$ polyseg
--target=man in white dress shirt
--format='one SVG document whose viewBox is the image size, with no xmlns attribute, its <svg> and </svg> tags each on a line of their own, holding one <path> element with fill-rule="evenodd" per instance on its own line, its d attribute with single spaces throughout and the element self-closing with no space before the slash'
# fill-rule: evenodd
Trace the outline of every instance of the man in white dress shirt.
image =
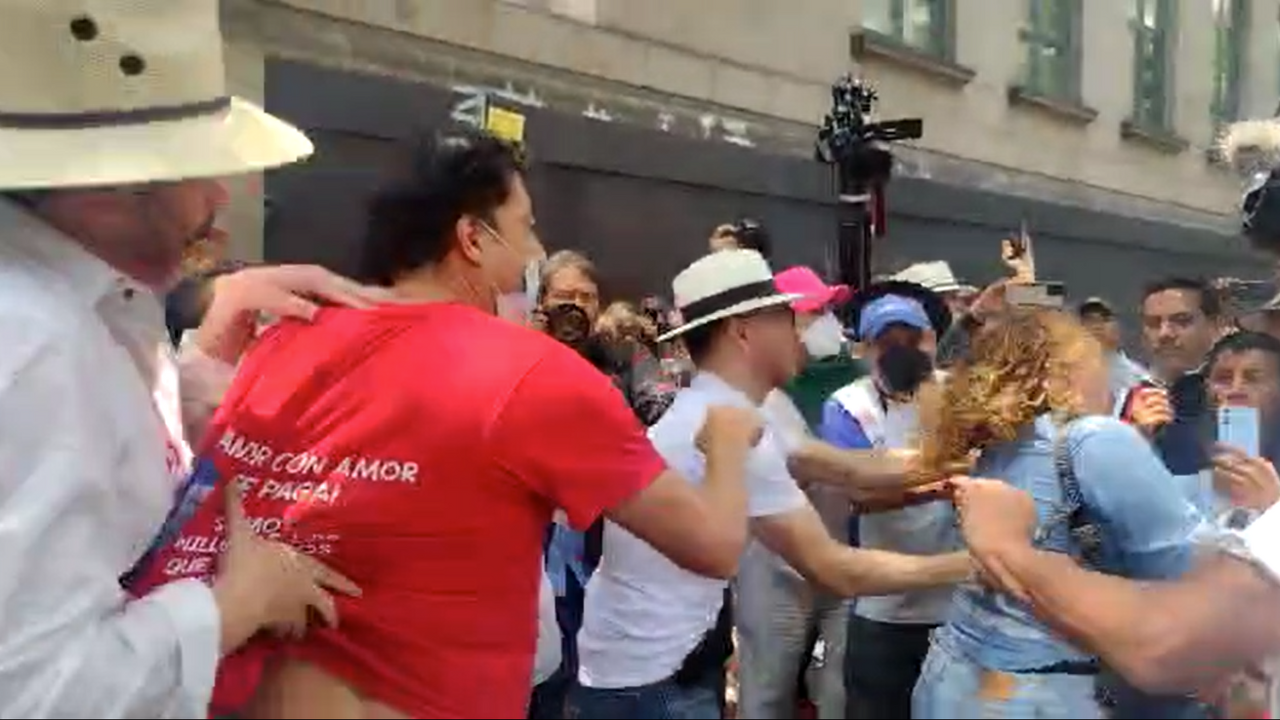
<svg viewBox="0 0 1280 720">
<path fill-rule="evenodd" d="M 714 674 L 723 670 L 704 640 L 717 619 L 727 581 L 694 575 L 676 566 L 651 546 L 613 523 L 606 523 L 601 564 L 586 588 L 584 623 L 579 636 L 579 685 L 570 691 L 570 716 L 588 718 L 720 718 Z M 801 354 L 790 303 L 800 296 L 778 292 L 767 262 L 754 250 L 722 250 L 698 260 L 674 279 L 673 295 L 685 323 L 663 339 L 681 335 L 699 371 L 689 388 L 681 391 L 663 418 L 650 429 L 650 440 L 669 465 L 694 483 L 705 475 L 705 458 L 694 440 L 710 405 L 758 408 L 768 394 L 795 374 Z M 788 471 L 786 449 L 779 429 L 769 426 L 767 417 L 764 437 L 747 459 L 748 512 L 752 535 L 808 579 L 842 596 L 886 593 L 953 583 L 969 574 L 969 563 L 963 553 L 925 558 L 849 547 L 833 538 Z"/>
<path fill-rule="evenodd" d="M 308 296 L 359 304 L 372 297 L 364 288 L 314 267 L 259 268 L 220 279 L 209 313 L 175 362 L 165 332 L 160 294 L 175 280 L 185 249 L 206 236 L 227 194 L 217 178 L 283 165 L 309 155 L 312 145 L 299 131 L 224 91 L 217 0 L 9 0 L 0 6 L 0 44 L 6 48 L 6 71 L 0 74 L 0 346 L 0 651 L 0 718 L 204 718 L 218 659 L 260 629 L 304 633 L 310 608 L 333 621 L 327 586 L 354 593 L 348 582 L 276 543 L 259 539 L 241 522 L 219 560 L 220 576 L 211 588 L 196 581 L 175 583 L 141 599 L 130 598 L 119 580 L 140 559 L 167 515 L 192 457 L 187 441 L 214 409 L 261 312 L 306 317 L 316 309 Z"/>
</svg>

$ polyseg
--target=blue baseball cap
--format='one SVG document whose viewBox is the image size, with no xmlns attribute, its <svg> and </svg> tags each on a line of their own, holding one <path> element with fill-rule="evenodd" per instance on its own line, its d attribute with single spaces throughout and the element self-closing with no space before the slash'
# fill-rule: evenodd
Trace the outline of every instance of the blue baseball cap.
<svg viewBox="0 0 1280 720">
<path fill-rule="evenodd" d="M 922 305 L 914 299 L 898 295 L 885 295 L 866 304 L 862 309 L 858 319 L 858 336 L 864 340 L 874 340 L 893 324 L 900 324 L 923 331 L 932 327 L 929 317 Z"/>
</svg>

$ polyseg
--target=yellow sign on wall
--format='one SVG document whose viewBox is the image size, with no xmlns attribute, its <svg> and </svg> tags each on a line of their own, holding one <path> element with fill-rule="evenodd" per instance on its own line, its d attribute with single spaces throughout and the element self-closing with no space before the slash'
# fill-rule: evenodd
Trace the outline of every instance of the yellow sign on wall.
<svg viewBox="0 0 1280 720">
<path fill-rule="evenodd" d="M 494 106 L 488 106 L 486 113 L 484 125 L 485 130 L 502 139 L 514 143 L 523 143 L 524 137 L 525 117 L 517 112 Z"/>
</svg>

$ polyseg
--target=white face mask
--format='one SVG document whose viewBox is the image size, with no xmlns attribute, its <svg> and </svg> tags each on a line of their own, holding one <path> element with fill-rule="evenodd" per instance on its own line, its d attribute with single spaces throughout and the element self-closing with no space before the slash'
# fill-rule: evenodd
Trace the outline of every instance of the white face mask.
<svg viewBox="0 0 1280 720">
<path fill-rule="evenodd" d="M 528 324 L 537 305 L 541 279 L 543 259 L 537 258 L 526 262 L 521 289 L 507 293 L 494 293 L 494 313 L 504 319 L 521 324 Z M 488 234 L 510 252 L 515 250 L 499 232 L 487 223 L 481 221 L 481 225 Z"/>
<path fill-rule="evenodd" d="M 844 334 L 843 327 L 833 313 L 828 312 L 812 322 L 801 335 L 801 339 L 810 357 L 820 359 L 834 356 L 839 354 L 844 346 Z"/>
<path fill-rule="evenodd" d="M 495 302 L 496 308 L 496 314 L 504 319 L 522 324 L 528 323 L 537 304 L 542 271 L 542 260 L 532 260 L 527 263 L 524 271 L 523 288 L 518 291 L 498 295 Z"/>
</svg>

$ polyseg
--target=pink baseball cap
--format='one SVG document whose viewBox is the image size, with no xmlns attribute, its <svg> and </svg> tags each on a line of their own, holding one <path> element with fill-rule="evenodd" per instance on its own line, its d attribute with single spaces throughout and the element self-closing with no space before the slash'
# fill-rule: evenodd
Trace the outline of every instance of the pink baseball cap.
<svg viewBox="0 0 1280 720">
<path fill-rule="evenodd" d="M 817 312 L 829 307 L 842 305 L 852 297 L 852 289 L 846 285 L 827 285 L 812 269 L 802 266 L 790 268 L 775 275 L 775 284 L 779 292 L 786 294 L 797 294 L 805 297 L 792 302 L 792 307 L 795 311 L 808 313 Z"/>
</svg>

